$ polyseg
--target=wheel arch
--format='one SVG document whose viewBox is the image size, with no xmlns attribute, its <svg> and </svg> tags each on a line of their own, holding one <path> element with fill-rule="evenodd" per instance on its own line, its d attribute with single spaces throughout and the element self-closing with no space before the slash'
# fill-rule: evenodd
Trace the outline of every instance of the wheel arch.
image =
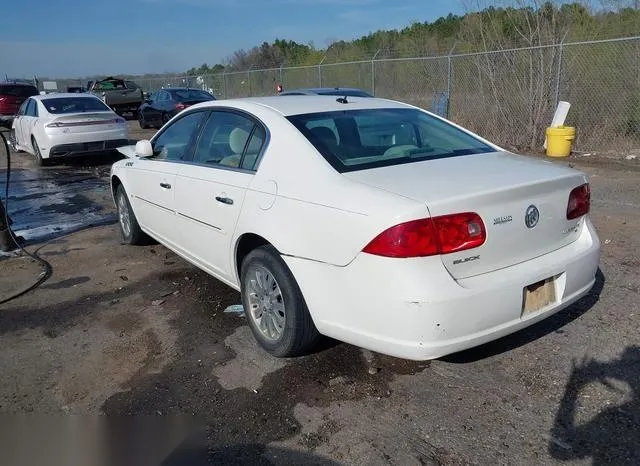
<svg viewBox="0 0 640 466">
<path fill-rule="evenodd" d="M 116 175 L 112 175 L 111 180 L 111 192 L 113 201 L 116 202 L 115 197 L 116 199 L 116 193 L 118 186 L 123 185 L 123 184 L 120 178 Z"/>
<path fill-rule="evenodd" d="M 247 255 L 253 250 L 259 247 L 268 245 L 273 247 L 277 250 L 273 244 L 261 235 L 254 233 L 244 233 L 237 238 L 234 256 L 235 277 L 239 286 L 240 286 L 240 274 L 242 262 Z"/>
</svg>

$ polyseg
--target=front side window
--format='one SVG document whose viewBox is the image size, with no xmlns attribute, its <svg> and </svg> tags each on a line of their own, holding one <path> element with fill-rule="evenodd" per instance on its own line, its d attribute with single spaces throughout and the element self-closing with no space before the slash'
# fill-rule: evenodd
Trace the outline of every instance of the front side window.
<svg viewBox="0 0 640 466">
<path fill-rule="evenodd" d="M 22 116 L 26 114 L 26 110 L 30 100 L 32 99 L 28 99 L 23 102 L 20 107 L 17 114 L 18 116 Z"/>
<path fill-rule="evenodd" d="M 247 117 L 236 113 L 221 111 L 212 111 L 204 127 L 195 149 L 193 161 L 197 163 L 212 165 L 218 165 L 253 170 L 265 139 L 265 131 L 262 126 Z"/>
<path fill-rule="evenodd" d="M 66 114 L 92 112 L 101 112 L 112 111 L 102 100 L 92 97 L 59 97 L 57 98 L 48 98 L 42 100 L 42 104 L 49 113 L 54 114 Z"/>
<path fill-rule="evenodd" d="M 306 137 L 337 171 L 342 172 L 367 169 L 426 160 L 490 152 L 495 152 L 494 148 L 450 124 L 417 109 L 392 108 L 388 109 L 373 109 L 351 110 L 295 115 L 287 117 L 301 133 Z"/>
<path fill-rule="evenodd" d="M 186 160 L 189 156 L 189 150 L 192 146 L 192 142 L 199 131 L 203 117 L 205 112 L 192 112 L 187 114 L 173 122 L 164 129 L 152 143 L 154 154 L 154 159 L 159 160 Z"/>
</svg>

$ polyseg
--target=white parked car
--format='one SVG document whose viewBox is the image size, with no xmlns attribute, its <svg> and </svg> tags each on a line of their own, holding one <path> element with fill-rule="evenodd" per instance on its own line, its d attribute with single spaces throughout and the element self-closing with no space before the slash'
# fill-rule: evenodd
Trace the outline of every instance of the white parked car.
<svg viewBox="0 0 640 466">
<path fill-rule="evenodd" d="M 120 117 L 98 98 L 90 94 L 60 93 L 35 96 L 28 98 L 21 106 L 13 122 L 11 139 L 15 150 L 24 151 L 34 155 L 40 165 L 44 165 L 52 159 L 103 152 L 113 150 L 128 143 L 129 132 L 126 120 Z"/>
<path fill-rule="evenodd" d="M 374 98 L 309 96 L 273 97 L 211 101 L 193 106 L 170 120 L 152 139 L 118 149 L 128 157 L 112 165 L 111 181 L 123 239 L 132 245 L 144 242 L 148 235 L 219 280 L 240 291 L 250 327 L 257 341 L 274 356 L 287 357 L 306 353 L 322 335 L 397 357 L 419 360 L 435 358 L 494 340 L 548 317 L 586 295 L 595 282 L 601 244 L 589 218 L 590 190 L 587 177 L 581 172 L 545 161 L 512 154 L 476 135 L 433 114 L 402 103 Z"/>
</svg>

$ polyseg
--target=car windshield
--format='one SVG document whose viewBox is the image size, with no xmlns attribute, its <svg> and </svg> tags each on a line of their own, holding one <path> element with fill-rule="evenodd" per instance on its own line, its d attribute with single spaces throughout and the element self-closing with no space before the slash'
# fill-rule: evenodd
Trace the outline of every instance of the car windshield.
<svg viewBox="0 0 640 466">
<path fill-rule="evenodd" d="M 205 91 L 194 89 L 187 89 L 183 90 L 174 90 L 170 91 L 171 94 L 174 100 L 182 102 L 188 101 L 205 100 L 212 100 L 213 96 Z"/>
<path fill-rule="evenodd" d="M 0 95 L 9 96 L 19 97 L 24 98 L 39 94 L 37 90 L 34 86 L 18 85 L 0 85 Z"/>
<path fill-rule="evenodd" d="M 101 111 L 110 111 L 110 108 L 97 98 L 89 97 L 64 97 L 62 98 L 55 98 L 43 99 L 42 103 L 48 112 L 52 114 L 62 114 L 79 113 Z"/>
<path fill-rule="evenodd" d="M 475 137 L 438 118 L 417 109 L 390 108 L 392 109 L 373 109 L 351 110 L 294 115 L 287 118 L 305 136 L 337 171 L 345 172 L 441 158 L 491 152 L 496 150 Z"/>
</svg>

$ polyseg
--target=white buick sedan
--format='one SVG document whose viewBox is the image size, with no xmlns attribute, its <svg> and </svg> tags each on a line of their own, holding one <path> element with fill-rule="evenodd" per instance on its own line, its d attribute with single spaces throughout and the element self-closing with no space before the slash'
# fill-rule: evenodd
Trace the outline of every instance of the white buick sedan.
<svg viewBox="0 0 640 466">
<path fill-rule="evenodd" d="M 113 150 L 128 143 L 129 130 L 126 121 L 115 113 L 100 99 L 90 94 L 65 93 L 31 96 L 21 106 L 13 122 L 11 139 L 14 150 L 27 152 L 35 156 L 39 165 L 45 165 L 54 159 L 80 155 L 88 155 Z"/>
<path fill-rule="evenodd" d="M 122 234 L 126 243 L 139 244 L 150 236 L 217 279 L 240 291 L 250 328 L 260 345 L 276 357 L 303 355 L 323 335 L 388 355 L 417 360 L 436 358 L 493 340 L 543 320 L 584 296 L 594 284 L 601 244 L 589 218 L 590 190 L 587 177 L 581 172 L 545 161 L 512 154 L 458 126 L 418 108 L 398 102 L 373 98 L 308 96 L 274 97 L 210 101 L 187 109 L 172 119 L 151 139 L 119 149 L 128 157 L 112 165 L 111 182 Z"/>
</svg>

